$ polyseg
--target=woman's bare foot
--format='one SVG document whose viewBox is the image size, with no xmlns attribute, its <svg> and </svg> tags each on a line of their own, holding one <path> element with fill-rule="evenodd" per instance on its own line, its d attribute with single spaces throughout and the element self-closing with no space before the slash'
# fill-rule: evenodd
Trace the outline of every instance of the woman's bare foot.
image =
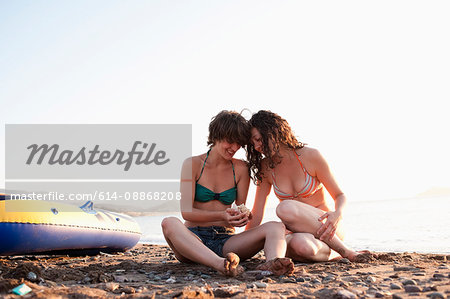
<svg viewBox="0 0 450 299">
<path fill-rule="evenodd" d="M 228 253 L 225 258 L 224 261 L 224 270 L 219 272 L 221 272 L 227 276 L 233 277 L 241 274 L 244 272 L 244 268 L 238 264 L 240 260 L 239 256 L 234 253 Z"/>
<path fill-rule="evenodd" d="M 372 257 L 373 256 L 371 252 L 366 250 L 362 250 L 364 251 L 359 251 L 353 252 L 347 257 L 350 261 L 358 263 L 362 263 L 370 261 Z"/>
<path fill-rule="evenodd" d="M 291 259 L 289 258 L 275 258 L 257 267 L 257 269 L 262 270 L 267 270 L 271 272 L 276 275 L 289 275 L 293 273 L 294 271 L 294 265 Z"/>
</svg>

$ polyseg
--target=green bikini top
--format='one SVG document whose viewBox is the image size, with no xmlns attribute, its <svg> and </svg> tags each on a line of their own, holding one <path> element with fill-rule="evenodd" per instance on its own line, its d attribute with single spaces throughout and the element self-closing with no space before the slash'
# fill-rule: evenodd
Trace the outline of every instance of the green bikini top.
<svg viewBox="0 0 450 299">
<path fill-rule="evenodd" d="M 213 200 L 218 200 L 226 205 L 230 205 L 236 200 L 237 196 L 237 187 L 235 175 L 234 165 L 231 161 L 235 186 L 231 188 L 220 193 L 216 193 L 198 183 L 198 182 L 201 177 L 203 173 L 206 162 L 210 152 L 210 149 L 207 153 L 205 160 L 203 164 L 201 172 L 199 177 L 196 181 L 195 192 L 195 196 L 194 200 L 200 202 L 207 202 Z"/>
</svg>

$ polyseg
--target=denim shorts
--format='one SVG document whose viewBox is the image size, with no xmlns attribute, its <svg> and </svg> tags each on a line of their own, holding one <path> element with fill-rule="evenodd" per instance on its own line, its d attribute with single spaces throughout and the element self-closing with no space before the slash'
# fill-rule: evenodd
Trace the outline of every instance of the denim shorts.
<svg viewBox="0 0 450 299">
<path fill-rule="evenodd" d="M 218 255 L 218 256 L 223 257 L 223 252 L 222 254 L 223 247 L 225 243 L 228 239 L 234 235 L 234 229 L 226 227 L 218 226 L 212 226 L 204 227 L 199 226 L 195 227 L 188 227 L 188 229 L 198 236 L 203 243 L 210 249 Z"/>
</svg>

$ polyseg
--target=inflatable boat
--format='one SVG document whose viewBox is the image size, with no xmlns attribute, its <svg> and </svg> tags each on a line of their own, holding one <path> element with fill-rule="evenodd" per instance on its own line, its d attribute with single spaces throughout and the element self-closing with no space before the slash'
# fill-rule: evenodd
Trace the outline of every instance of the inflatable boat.
<svg viewBox="0 0 450 299">
<path fill-rule="evenodd" d="M 81 206 L 77 206 L 55 202 L 28 200 L 12 200 L 4 195 L 0 195 L 0 255 L 47 254 L 94 254 L 100 251 L 105 252 L 125 251 L 136 245 L 140 238 L 141 234 L 138 224 L 129 216 L 99 209 L 94 209 L 92 202 L 87 202 Z"/>
</svg>

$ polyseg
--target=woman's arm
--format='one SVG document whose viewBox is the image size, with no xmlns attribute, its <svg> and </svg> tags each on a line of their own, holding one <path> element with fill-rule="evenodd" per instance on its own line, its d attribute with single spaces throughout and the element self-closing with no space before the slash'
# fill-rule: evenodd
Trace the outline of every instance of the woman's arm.
<svg viewBox="0 0 450 299">
<path fill-rule="evenodd" d="M 317 221 L 327 220 L 320 228 L 317 233 L 321 240 L 331 239 L 334 235 L 339 223 L 342 219 L 347 200 L 345 195 L 338 185 L 325 158 L 321 155 L 319 151 L 315 149 L 311 149 L 311 160 L 315 166 L 315 173 L 317 177 L 322 183 L 333 199 L 335 203 L 335 211 L 330 211 L 321 216 Z"/>
<path fill-rule="evenodd" d="M 248 172 L 248 168 L 245 162 L 240 160 L 234 160 L 237 184 L 237 192 L 236 205 L 238 205 L 245 204 L 247 199 L 248 192 L 250 180 L 250 177 Z"/>
<path fill-rule="evenodd" d="M 237 195 L 235 203 L 238 206 L 246 203 L 250 180 L 247 164 L 243 161 L 239 160 L 234 160 L 234 164 L 236 177 L 237 189 Z M 243 213 L 235 209 L 227 209 L 226 212 L 234 218 L 229 222 L 232 226 L 239 227 L 245 226 L 249 220 L 249 216 L 245 213 Z"/>
<path fill-rule="evenodd" d="M 266 178 L 263 178 L 262 182 L 258 185 L 256 191 L 254 204 L 252 210 L 252 218 L 246 226 L 246 230 L 248 230 L 259 225 L 263 219 L 265 207 L 267 200 L 269 194 L 271 190 L 271 185 Z"/>
</svg>

